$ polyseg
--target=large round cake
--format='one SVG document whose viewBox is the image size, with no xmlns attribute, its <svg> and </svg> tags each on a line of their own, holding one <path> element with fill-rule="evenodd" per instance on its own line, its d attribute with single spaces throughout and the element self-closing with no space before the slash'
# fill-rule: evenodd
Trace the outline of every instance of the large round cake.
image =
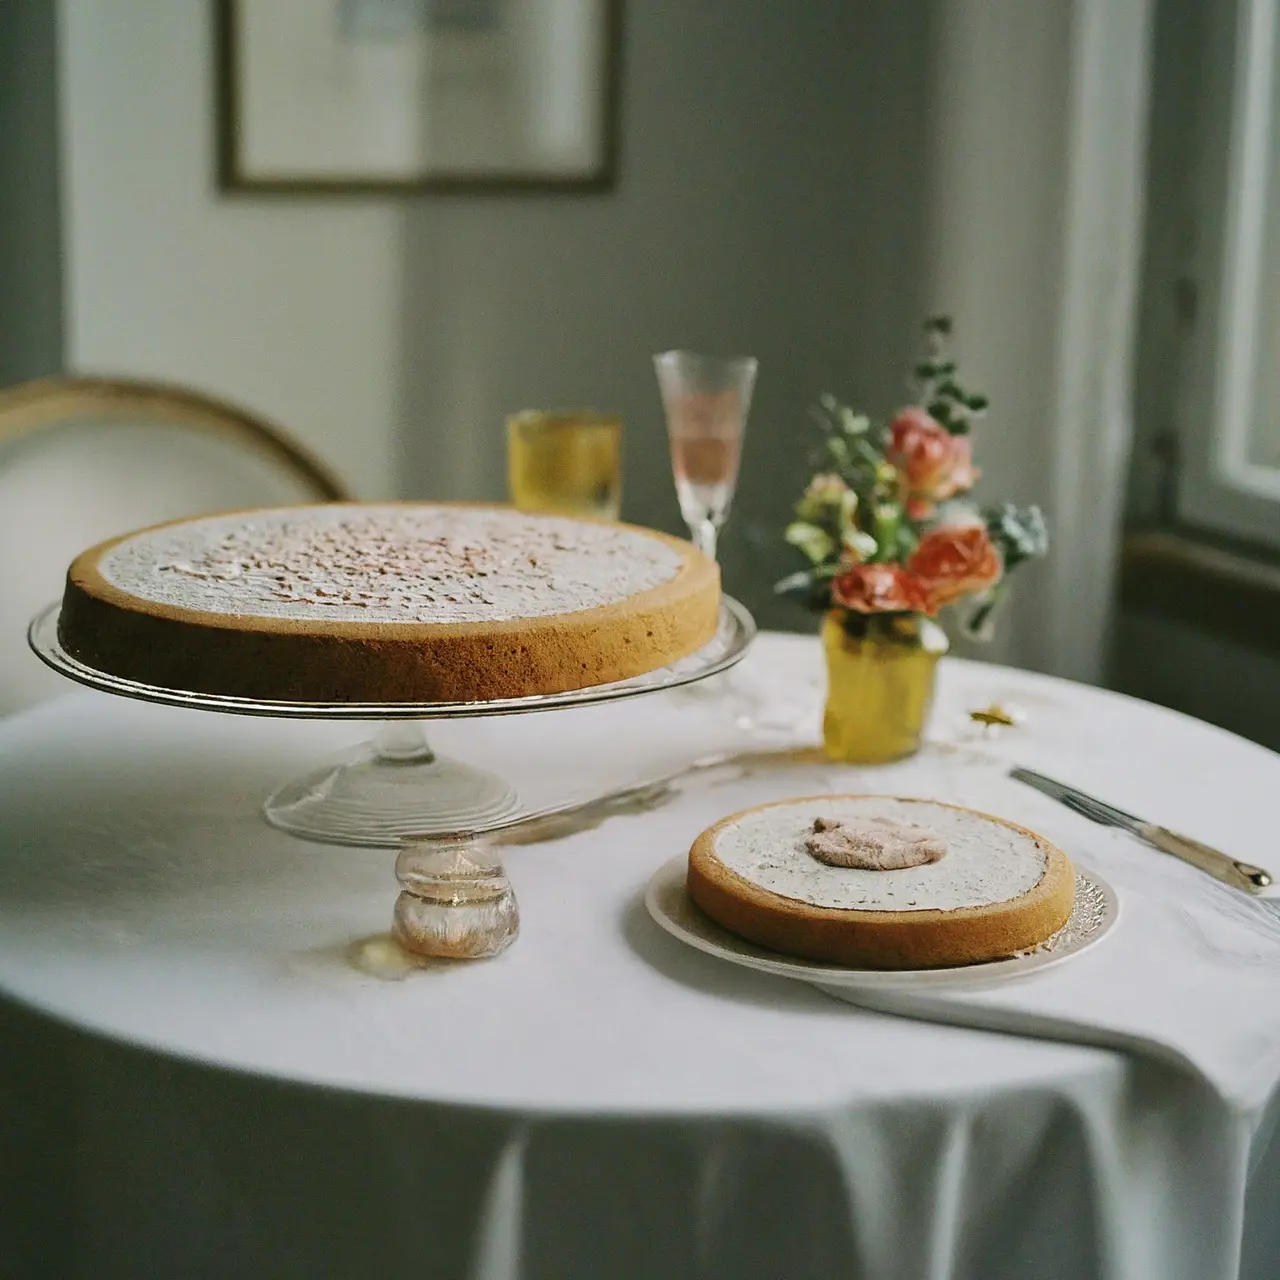
<svg viewBox="0 0 1280 1280">
<path fill-rule="evenodd" d="M 637 676 L 688 655 L 713 638 L 718 623 L 719 581 L 716 564 L 685 542 L 645 529 L 618 524 L 520 513 L 510 508 L 418 503 L 342 503 L 218 515 L 157 526 L 100 544 L 79 556 L 70 567 L 59 620 L 59 640 L 69 655 L 101 671 L 156 686 L 255 699 L 341 702 L 460 701 L 556 693 Z"/>
<path fill-rule="evenodd" d="M 967 809 L 930 801 L 874 796 L 820 796 L 765 805 L 730 816 L 703 832 L 690 851 L 687 885 L 694 902 L 708 915 L 733 933 L 787 955 L 866 968 L 911 969 L 970 964 L 1010 956 L 1043 942 L 1066 923 L 1074 903 L 1074 871 L 1065 854 L 1039 836 L 1015 824 Z"/>
</svg>

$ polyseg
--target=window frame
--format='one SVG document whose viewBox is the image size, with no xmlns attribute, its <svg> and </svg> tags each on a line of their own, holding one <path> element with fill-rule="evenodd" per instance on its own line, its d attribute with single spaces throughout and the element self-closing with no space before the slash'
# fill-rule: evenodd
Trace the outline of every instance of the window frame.
<svg viewBox="0 0 1280 1280">
<path fill-rule="evenodd" d="M 1176 412 L 1180 459 L 1174 492 L 1179 523 L 1280 550 L 1280 469 L 1259 465 L 1249 459 L 1250 429 L 1254 420 L 1257 380 L 1255 376 L 1261 323 L 1260 280 L 1264 254 L 1272 131 L 1280 122 L 1273 120 L 1276 40 L 1280 32 L 1280 0 L 1237 0 L 1232 4 L 1215 5 L 1208 38 L 1202 50 L 1201 108 L 1188 192 L 1195 232 L 1186 272 L 1198 300 Z"/>
</svg>

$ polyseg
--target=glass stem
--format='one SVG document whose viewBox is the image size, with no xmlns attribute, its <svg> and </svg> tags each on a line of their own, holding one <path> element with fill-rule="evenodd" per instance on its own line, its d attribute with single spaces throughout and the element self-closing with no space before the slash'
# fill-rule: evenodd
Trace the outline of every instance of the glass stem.
<svg viewBox="0 0 1280 1280">
<path fill-rule="evenodd" d="M 717 550 L 718 532 L 717 527 L 713 521 L 709 519 L 693 521 L 690 525 L 692 541 L 696 548 L 713 560 L 717 559 Z"/>
<path fill-rule="evenodd" d="M 422 725 L 415 721 L 389 721 L 382 725 L 373 739 L 374 755 L 378 760 L 396 764 L 419 763 L 431 763 L 435 757 L 428 743 Z"/>
</svg>

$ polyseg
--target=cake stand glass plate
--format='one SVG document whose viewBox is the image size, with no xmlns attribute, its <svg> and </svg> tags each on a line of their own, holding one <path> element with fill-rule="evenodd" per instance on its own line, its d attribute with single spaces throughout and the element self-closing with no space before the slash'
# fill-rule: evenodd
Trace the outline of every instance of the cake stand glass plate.
<svg viewBox="0 0 1280 1280">
<path fill-rule="evenodd" d="M 687 856 L 680 856 L 665 863 L 651 878 L 645 896 L 646 909 L 659 927 L 691 947 L 736 965 L 806 982 L 838 994 L 917 991 L 961 988 L 1010 979 L 1060 964 L 1099 942 L 1113 927 L 1119 915 L 1119 901 L 1113 889 L 1096 872 L 1077 872 L 1076 906 L 1067 924 L 1050 939 L 1033 950 L 1013 958 L 957 967 L 922 970 L 882 970 L 860 969 L 792 958 L 769 950 L 734 935 L 709 918 L 694 904 L 686 889 Z"/>
<path fill-rule="evenodd" d="M 465 763 L 436 756 L 429 746 L 420 721 L 522 714 L 600 704 L 675 688 L 726 671 L 742 659 L 757 630 L 748 609 L 730 597 L 722 596 L 718 630 L 714 639 L 697 652 L 666 667 L 630 679 L 557 694 L 466 702 L 337 703 L 255 700 L 153 686 L 112 675 L 79 662 L 62 648 L 57 633 L 59 604 L 52 604 L 33 619 L 28 634 L 31 649 L 49 666 L 70 679 L 98 691 L 159 704 L 231 714 L 283 718 L 388 722 L 372 740 L 344 756 L 282 786 L 263 805 L 269 823 L 307 840 L 352 846 L 398 848 L 404 836 L 486 831 L 509 824 L 519 809 L 519 798 L 503 778 Z"/>
</svg>

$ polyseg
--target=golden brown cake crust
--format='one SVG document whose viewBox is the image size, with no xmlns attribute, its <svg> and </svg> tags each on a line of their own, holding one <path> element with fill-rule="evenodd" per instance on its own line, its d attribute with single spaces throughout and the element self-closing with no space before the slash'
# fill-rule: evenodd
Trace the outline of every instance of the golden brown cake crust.
<svg viewBox="0 0 1280 1280">
<path fill-rule="evenodd" d="M 697 838 L 690 851 L 687 884 L 691 898 L 708 916 L 735 934 L 785 955 L 861 968 L 918 969 L 964 965 L 1007 957 L 1043 942 L 1066 923 L 1074 904 L 1075 870 L 1065 854 L 1040 836 L 1015 823 L 956 805 L 940 806 L 975 815 L 1031 838 L 1046 856 L 1045 875 L 1027 893 L 1004 902 L 946 910 L 887 911 L 820 907 L 776 894 L 746 879 L 723 864 L 713 850 L 718 832 L 749 814 L 778 806 L 815 805 L 864 797 L 826 795 L 785 800 L 739 812 L 716 823 Z"/>
<path fill-rule="evenodd" d="M 118 545 L 139 535 L 196 522 L 178 520 L 121 536 L 86 550 L 70 565 L 58 625 L 59 641 L 72 657 L 103 672 L 157 686 L 248 699 L 320 702 L 468 701 L 558 693 L 642 675 L 692 653 L 714 638 L 718 624 L 720 591 L 717 564 L 687 543 L 652 530 L 621 526 L 672 547 L 681 562 L 673 578 L 619 601 L 571 612 L 487 622 L 352 622 L 207 612 L 141 598 L 111 584 L 98 569 L 103 557 Z M 363 507 L 456 507 L 484 511 L 473 504 L 329 504 L 357 511 Z"/>
</svg>

